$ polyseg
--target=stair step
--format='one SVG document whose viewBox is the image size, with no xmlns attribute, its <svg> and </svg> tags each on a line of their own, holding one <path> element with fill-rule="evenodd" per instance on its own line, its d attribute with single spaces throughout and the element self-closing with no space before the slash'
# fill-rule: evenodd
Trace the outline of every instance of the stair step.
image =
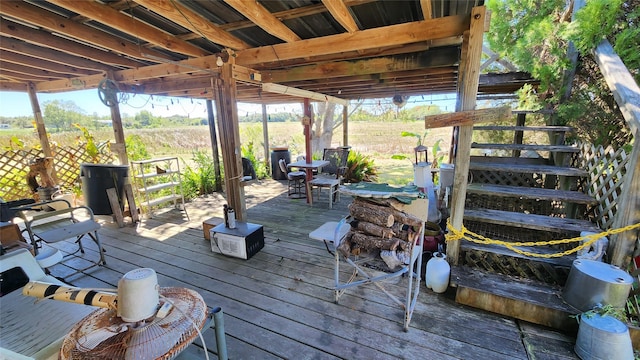
<svg viewBox="0 0 640 360">
<path fill-rule="evenodd" d="M 493 171 L 499 171 L 517 173 L 537 173 L 542 174 L 564 176 L 585 177 L 589 174 L 585 170 L 568 167 L 564 167 L 548 165 L 539 165 L 519 164 L 496 162 L 470 162 L 470 170 Z"/>
<path fill-rule="evenodd" d="M 461 304 L 515 318 L 566 331 L 575 332 L 577 328 L 577 321 L 570 316 L 580 313 L 562 300 L 560 287 L 493 273 L 486 272 L 464 266 L 453 266 L 451 270 L 451 284 L 456 287 L 456 302 Z"/>
<path fill-rule="evenodd" d="M 461 242 L 461 252 L 465 252 L 467 250 L 475 250 L 510 257 L 545 263 L 554 266 L 570 269 L 573 263 L 576 258 L 575 254 L 567 256 L 550 258 L 538 257 L 534 258 L 517 253 L 503 246 L 494 244 L 482 244 L 466 241 Z M 538 246 L 531 246 L 527 247 L 523 246 L 518 246 L 517 249 L 528 252 L 539 254 L 549 254 L 556 253 L 559 251 L 548 247 Z"/>
<path fill-rule="evenodd" d="M 506 211 L 487 209 L 465 209 L 464 214 L 464 220 L 468 220 L 515 227 L 554 232 L 563 231 L 573 231 L 577 232 L 586 231 L 600 232 L 600 229 L 594 224 L 586 220 L 571 219 L 532 214 L 519 213 Z"/>
<path fill-rule="evenodd" d="M 524 144 L 506 144 L 484 143 L 472 143 L 471 146 L 472 149 L 482 149 L 505 150 L 514 150 L 537 151 L 562 152 L 567 153 L 575 153 L 580 152 L 580 148 L 574 146 L 564 145 L 546 145 Z"/>
<path fill-rule="evenodd" d="M 572 132 L 576 130 L 572 127 L 568 126 L 508 126 L 490 125 L 485 126 L 474 126 L 472 130 L 482 130 L 505 131 L 524 131 L 557 132 Z"/>
<path fill-rule="evenodd" d="M 548 200 L 552 201 L 556 200 L 578 204 L 597 204 L 596 199 L 579 191 L 573 191 L 550 189 L 501 185 L 485 184 L 477 184 L 473 183 L 468 185 L 467 193 L 483 195 L 507 197 L 515 197 L 523 199 Z"/>
</svg>

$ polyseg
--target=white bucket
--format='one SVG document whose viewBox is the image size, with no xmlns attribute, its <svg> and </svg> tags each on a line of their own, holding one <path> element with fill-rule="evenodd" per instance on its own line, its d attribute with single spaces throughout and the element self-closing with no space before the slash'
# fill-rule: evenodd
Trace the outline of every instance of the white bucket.
<svg viewBox="0 0 640 360">
<path fill-rule="evenodd" d="M 118 283 L 118 297 L 117 314 L 124 322 L 137 322 L 151 317 L 156 313 L 159 302 L 159 287 L 156 273 L 153 269 L 147 268 L 140 268 L 128 272 L 122 277 Z"/>
<path fill-rule="evenodd" d="M 597 314 L 590 317 L 584 316 L 580 316 L 580 323 L 574 351 L 583 360 L 630 360 L 634 359 L 633 347 L 627 326 L 619 320 L 610 316 L 602 316 Z"/>
</svg>

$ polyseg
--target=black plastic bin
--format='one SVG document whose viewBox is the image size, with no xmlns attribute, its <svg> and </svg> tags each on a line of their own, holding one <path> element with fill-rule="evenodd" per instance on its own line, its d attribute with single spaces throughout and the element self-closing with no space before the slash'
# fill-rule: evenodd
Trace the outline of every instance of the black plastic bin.
<svg viewBox="0 0 640 360">
<path fill-rule="evenodd" d="M 272 178 L 275 180 L 287 180 L 287 174 L 282 172 L 279 166 L 279 160 L 283 158 L 288 165 L 291 161 L 291 157 L 288 148 L 272 148 L 271 157 L 271 162 Z"/>
<path fill-rule="evenodd" d="M 110 188 L 115 188 L 119 198 L 121 209 L 124 209 L 124 190 L 125 180 L 128 176 L 128 166 L 124 165 L 98 164 L 84 163 L 81 164 L 80 173 L 82 184 L 82 189 L 84 197 L 85 205 L 92 209 L 95 215 L 109 215 L 113 213 L 111 208 L 106 190 Z"/>
</svg>

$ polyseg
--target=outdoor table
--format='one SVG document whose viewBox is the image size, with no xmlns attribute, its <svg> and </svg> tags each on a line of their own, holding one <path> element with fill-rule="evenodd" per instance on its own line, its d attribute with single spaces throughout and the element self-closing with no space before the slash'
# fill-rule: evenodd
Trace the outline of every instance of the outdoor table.
<svg viewBox="0 0 640 360">
<path fill-rule="evenodd" d="M 309 182 L 313 177 L 313 171 L 330 164 L 330 162 L 325 160 L 313 160 L 309 163 L 306 162 L 306 160 L 301 160 L 294 162 L 287 165 L 288 169 L 295 168 L 303 169 L 306 173 L 306 182 L 305 180 L 306 188 L 306 195 L 308 204 L 312 205 L 313 199 L 310 187 Z"/>
</svg>

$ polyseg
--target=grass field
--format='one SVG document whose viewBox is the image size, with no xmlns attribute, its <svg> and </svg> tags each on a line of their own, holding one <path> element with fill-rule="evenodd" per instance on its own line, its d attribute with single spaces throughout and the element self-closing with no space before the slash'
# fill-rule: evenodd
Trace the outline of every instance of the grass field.
<svg viewBox="0 0 640 360">
<path fill-rule="evenodd" d="M 378 169 L 379 181 L 395 184 L 405 184 L 413 178 L 413 169 L 410 160 L 395 160 L 390 157 L 395 154 L 403 154 L 413 159 L 413 149 L 417 143 L 417 137 L 401 137 L 402 130 L 424 135 L 424 121 L 399 122 L 349 122 L 349 144 L 353 150 L 368 156 L 373 159 Z M 152 157 L 158 157 L 168 155 L 176 155 L 182 158 L 185 162 L 190 163 L 191 155 L 195 150 L 209 151 L 211 144 L 208 127 L 204 126 L 154 129 L 124 129 L 125 137 L 134 134 L 139 135 Z M 273 147 L 278 146 L 288 146 L 293 159 L 304 152 L 304 142 L 303 129 L 299 122 L 281 122 L 268 124 L 269 145 Z M 264 159 L 262 123 L 240 123 L 240 137 L 243 145 L 253 142 L 256 155 L 259 159 Z M 423 145 L 430 147 L 441 138 L 441 152 L 447 161 L 452 128 L 430 129 Z M 15 135 L 23 141 L 26 147 L 37 146 L 38 138 L 32 130 L 0 131 L 0 142 L 4 147 L 9 145 L 11 135 Z M 69 145 L 84 141 L 80 132 L 75 130 L 50 134 L 51 142 L 61 145 Z M 97 141 L 113 141 L 113 133 L 111 129 L 89 130 Z M 333 131 L 332 146 L 342 146 L 342 126 Z M 219 139 L 224 137 L 224 134 L 218 134 Z M 315 151 L 321 152 L 321 148 Z"/>
</svg>

